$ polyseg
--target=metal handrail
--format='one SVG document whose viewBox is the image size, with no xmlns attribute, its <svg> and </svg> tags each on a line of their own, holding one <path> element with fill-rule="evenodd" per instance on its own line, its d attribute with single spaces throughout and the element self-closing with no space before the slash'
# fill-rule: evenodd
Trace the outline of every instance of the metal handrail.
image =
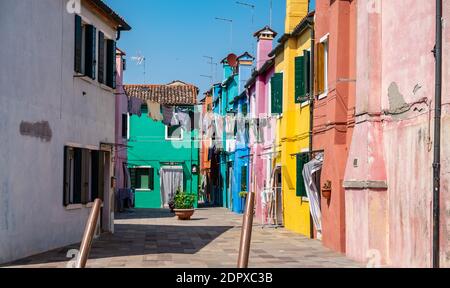
<svg viewBox="0 0 450 288">
<path fill-rule="evenodd" d="M 100 214 L 100 210 L 102 205 L 102 200 L 96 199 L 93 206 L 89 217 L 86 226 L 79 252 L 76 263 L 75 268 L 85 268 L 90 252 L 95 232 Z"/>
</svg>

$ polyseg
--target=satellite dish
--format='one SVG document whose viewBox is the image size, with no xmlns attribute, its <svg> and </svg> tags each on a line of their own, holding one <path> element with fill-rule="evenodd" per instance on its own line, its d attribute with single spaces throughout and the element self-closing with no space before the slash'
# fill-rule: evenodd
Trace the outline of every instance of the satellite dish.
<svg viewBox="0 0 450 288">
<path fill-rule="evenodd" d="M 229 54 L 227 57 L 227 61 L 230 66 L 233 67 L 237 67 L 238 65 L 238 59 L 237 55 L 233 54 Z"/>
</svg>

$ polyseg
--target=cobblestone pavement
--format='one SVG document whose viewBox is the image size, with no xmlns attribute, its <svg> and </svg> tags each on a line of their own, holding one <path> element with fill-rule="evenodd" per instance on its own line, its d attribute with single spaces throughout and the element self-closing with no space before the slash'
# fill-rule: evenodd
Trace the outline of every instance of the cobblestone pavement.
<svg viewBox="0 0 450 288">
<path fill-rule="evenodd" d="M 225 209 L 219 208 L 204 208 L 196 211 L 192 221 L 179 221 L 166 210 L 138 210 L 134 212 L 119 215 L 115 223 L 115 235 L 104 235 L 99 239 L 95 240 L 91 252 L 87 267 L 96 268 L 123 268 L 236 268 L 242 221 L 242 216 L 234 214 Z M 252 238 L 252 246 L 249 264 L 251 268 L 283 268 L 360 267 L 361 265 L 352 261 L 341 255 L 324 248 L 320 242 L 306 238 L 283 229 L 263 228 L 259 225 L 255 225 Z M 70 249 L 77 249 L 80 245 L 74 245 L 45 253 L 14 262 L 5 267 L 50 268 L 65 268 L 69 259 L 65 257 Z"/>
</svg>

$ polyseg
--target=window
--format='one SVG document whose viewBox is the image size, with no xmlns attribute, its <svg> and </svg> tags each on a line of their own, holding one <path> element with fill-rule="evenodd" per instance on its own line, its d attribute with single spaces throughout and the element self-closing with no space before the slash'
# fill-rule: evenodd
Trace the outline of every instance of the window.
<svg viewBox="0 0 450 288">
<path fill-rule="evenodd" d="M 122 114 L 122 130 L 121 128 L 122 132 L 122 138 L 126 139 L 128 135 L 128 115 L 126 114 Z"/>
<path fill-rule="evenodd" d="M 309 100 L 310 90 L 310 52 L 305 50 L 303 53 L 303 56 L 297 57 L 295 59 L 295 103 L 301 103 L 305 102 Z"/>
<path fill-rule="evenodd" d="M 309 155 L 307 154 L 298 154 L 296 160 L 297 175 L 296 180 L 296 196 L 299 197 L 307 197 L 306 189 L 303 175 L 303 171 L 304 167 L 309 161 Z"/>
<path fill-rule="evenodd" d="M 79 15 L 75 15 L 75 64 L 74 68 L 75 72 L 79 73 L 94 79 L 96 78 L 96 63 L 97 65 L 96 56 L 96 46 L 97 42 L 96 39 L 97 31 L 95 27 L 91 25 L 84 23 Z"/>
<path fill-rule="evenodd" d="M 106 152 L 100 151 L 93 151 L 85 149 L 69 147 L 65 147 L 64 152 L 64 176 L 63 203 L 65 207 L 72 204 L 86 204 L 98 198 L 103 199 L 105 167 Z"/>
<path fill-rule="evenodd" d="M 183 140 L 183 130 L 181 127 L 181 125 L 177 125 L 175 126 L 165 126 L 166 128 L 166 137 L 165 135 L 166 140 L 175 141 Z"/>
<path fill-rule="evenodd" d="M 327 96 L 328 90 L 328 36 L 325 36 L 318 45 L 317 49 L 316 74 L 317 72 L 316 82 L 317 90 L 319 94 L 319 98 Z"/>
<path fill-rule="evenodd" d="M 271 80 L 271 102 L 272 114 L 282 114 L 283 98 L 283 74 L 281 73 L 275 73 Z"/>
<path fill-rule="evenodd" d="M 74 68 L 75 72 L 93 79 L 97 79 L 99 83 L 105 84 L 111 88 L 116 89 L 116 42 L 106 38 L 103 32 L 97 31 L 96 27 L 83 22 L 81 17 L 79 15 L 75 15 L 75 63 Z"/>
<path fill-rule="evenodd" d="M 136 167 L 138 168 L 134 168 L 130 169 L 131 181 L 131 185 L 133 189 L 138 190 L 154 190 L 154 176 L 155 172 L 154 168 L 148 167 Z"/>
</svg>

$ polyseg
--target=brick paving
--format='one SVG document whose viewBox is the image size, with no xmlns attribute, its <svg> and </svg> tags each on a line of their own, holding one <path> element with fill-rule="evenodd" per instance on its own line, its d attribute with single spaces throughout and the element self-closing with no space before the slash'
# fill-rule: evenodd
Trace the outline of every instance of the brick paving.
<svg viewBox="0 0 450 288">
<path fill-rule="evenodd" d="M 166 210 L 137 210 L 133 212 L 118 215 L 115 224 L 115 235 L 106 234 L 94 241 L 87 267 L 93 268 L 118 268 L 122 267 L 131 268 L 232 268 L 236 267 L 242 221 L 242 216 L 234 214 L 225 209 L 219 208 L 203 208 L 197 210 L 192 221 L 179 221 Z M 361 268 L 361 264 L 353 262 L 344 256 L 324 248 L 319 241 L 309 239 L 281 228 L 263 228 L 257 223 L 253 230 L 251 255 L 250 256 L 250 268 L 339 268 Z M 79 244 L 66 247 L 17 261 L 3 267 L 52 268 L 65 268 L 69 259 L 65 257 L 69 249 L 78 249 Z"/>
</svg>

